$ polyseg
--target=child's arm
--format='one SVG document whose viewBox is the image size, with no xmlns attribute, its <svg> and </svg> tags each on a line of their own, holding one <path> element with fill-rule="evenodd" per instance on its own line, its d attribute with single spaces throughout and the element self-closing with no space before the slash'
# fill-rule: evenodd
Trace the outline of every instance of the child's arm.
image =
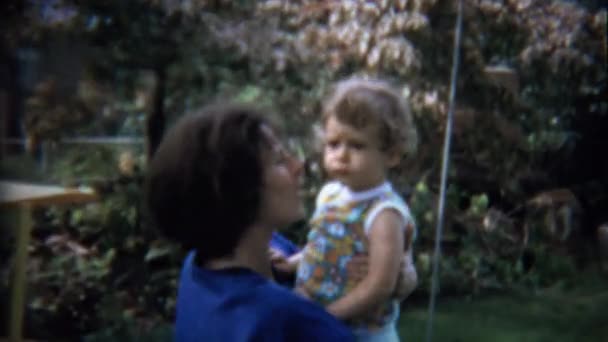
<svg viewBox="0 0 608 342">
<path fill-rule="evenodd" d="M 381 211 L 374 220 L 369 233 L 369 270 L 367 276 L 353 289 L 344 296 L 326 307 L 327 311 L 340 319 L 348 319 L 365 313 L 379 303 L 391 297 L 396 285 L 404 243 L 404 235 L 403 230 L 404 222 L 402 216 L 396 211 L 392 209 L 386 209 Z"/>
</svg>

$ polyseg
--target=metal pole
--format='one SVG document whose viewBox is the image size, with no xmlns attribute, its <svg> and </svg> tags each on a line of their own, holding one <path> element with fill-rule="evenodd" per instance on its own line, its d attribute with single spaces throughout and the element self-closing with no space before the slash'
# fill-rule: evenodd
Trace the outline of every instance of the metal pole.
<svg viewBox="0 0 608 342">
<path fill-rule="evenodd" d="M 441 176 L 440 193 L 438 201 L 438 206 L 437 221 L 435 239 L 435 245 L 431 286 L 431 291 L 427 327 L 427 342 L 432 342 L 432 337 L 433 321 L 436 297 L 439 286 L 439 280 L 438 276 L 439 272 L 439 262 L 441 258 L 441 244 L 445 202 L 447 182 L 447 175 L 449 160 L 449 154 L 451 142 L 453 114 L 455 98 L 457 74 L 459 63 L 459 58 L 460 44 L 462 25 L 462 0 L 458 1 L 458 13 L 455 32 L 453 54 L 453 60 L 451 76 L 451 84 L 449 102 L 449 108 L 446 123 L 443 150 Z"/>
</svg>

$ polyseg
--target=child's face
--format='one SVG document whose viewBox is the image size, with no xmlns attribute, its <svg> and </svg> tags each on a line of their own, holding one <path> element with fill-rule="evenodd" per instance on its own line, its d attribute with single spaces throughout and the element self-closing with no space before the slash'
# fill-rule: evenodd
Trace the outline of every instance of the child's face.
<svg viewBox="0 0 608 342">
<path fill-rule="evenodd" d="M 380 185 L 386 178 L 387 169 L 397 163 L 394 158 L 381 149 L 377 125 L 369 125 L 362 129 L 358 129 L 341 121 L 331 115 L 326 122 L 324 132 L 324 151 L 323 162 L 325 170 L 330 177 L 343 183 L 355 191 L 362 191 Z"/>
</svg>

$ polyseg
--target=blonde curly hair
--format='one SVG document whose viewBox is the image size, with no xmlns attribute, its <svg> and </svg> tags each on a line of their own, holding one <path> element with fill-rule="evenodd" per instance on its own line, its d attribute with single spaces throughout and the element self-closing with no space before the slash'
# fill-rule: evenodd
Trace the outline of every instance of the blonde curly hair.
<svg viewBox="0 0 608 342">
<path fill-rule="evenodd" d="M 415 153 L 417 146 L 417 132 L 408 103 L 402 95 L 385 81 L 359 78 L 350 78 L 337 83 L 332 92 L 323 105 L 322 116 L 322 122 L 324 126 L 330 117 L 334 117 L 340 121 L 359 129 L 376 124 L 379 128 L 378 136 L 380 139 L 382 151 L 390 151 L 409 156 Z"/>
</svg>

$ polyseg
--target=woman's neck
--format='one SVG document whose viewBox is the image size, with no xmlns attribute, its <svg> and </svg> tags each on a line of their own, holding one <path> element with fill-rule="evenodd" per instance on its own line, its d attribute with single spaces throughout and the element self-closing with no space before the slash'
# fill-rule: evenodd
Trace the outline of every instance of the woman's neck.
<svg viewBox="0 0 608 342">
<path fill-rule="evenodd" d="M 268 251 L 268 247 L 272 231 L 256 225 L 248 228 L 248 232 L 241 239 L 231 256 L 224 257 L 211 260 L 205 263 L 205 267 L 212 269 L 221 269 L 235 267 L 242 267 L 250 269 L 268 278 L 272 277 L 271 265 Z"/>
</svg>

